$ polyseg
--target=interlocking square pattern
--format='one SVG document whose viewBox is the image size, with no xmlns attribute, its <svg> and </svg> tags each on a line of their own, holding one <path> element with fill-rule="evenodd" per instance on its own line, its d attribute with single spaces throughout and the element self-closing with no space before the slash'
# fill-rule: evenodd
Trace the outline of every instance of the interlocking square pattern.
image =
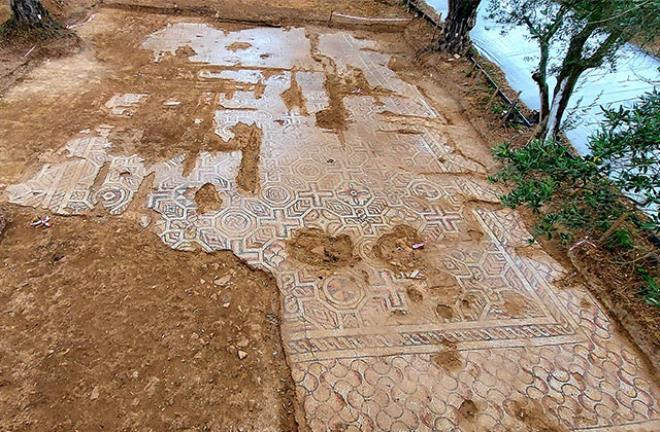
<svg viewBox="0 0 660 432">
<path fill-rule="evenodd" d="M 41 168 L 30 181 L 8 187 L 9 201 L 69 215 L 82 214 L 100 202 L 112 214 L 122 214 L 133 201 L 144 178 L 153 173 L 154 184 L 144 204 L 161 216 L 152 227 L 167 246 L 176 249 L 230 250 L 250 264 L 274 274 L 281 292 L 283 340 L 306 420 L 312 431 L 526 431 L 515 406 L 532 402 L 557 430 L 604 431 L 660 431 L 656 386 L 628 341 L 617 333 L 600 307 L 581 286 L 561 290 L 554 283 L 565 271 L 538 247 L 528 245 L 529 234 L 516 212 L 497 207 L 499 191 L 485 180 L 485 165 L 456 151 L 447 138 L 441 108 L 389 67 L 390 58 L 377 41 L 354 37 L 351 33 L 328 30 L 261 28 L 227 32 L 204 24 L 176 21 L 148 36 L 141 46 L 153 53 L 154 68 L 187 46 L 192 77 L 207 86 L 217 80 L 265 86 L 261 94 L 245 90 L 211 95 L 216 133 L 225 142 L 233 138 L 237 123 L 254 124 L 262 130 L 258 190 L 252 195 L 239 190 L 236 179 L 243 156 L 241 151 L 200 152 L 189 173 L 184 174 L 185 154 L 148 166 L 139 155 L 117 154 L 109 137 L 110 125 L 82 132 L 63 145 L 69 160 Z M 349 235 L 361 260 L 321 278 L 314 267 L 297 262 L 287 255 L 286 241 L 301 228 L 319 228 L 331 235 Z M 395 272 L 375 256 L 374 247 L 378 238 L 402 223 L 416 229 L 423 238 L 429 266 L 456 281 L 450 288 L 434 287 L 423 267 L 416 272 Z M 342 99 L 348 114 L 347 128 L 340 134 L 318 127 L 314 116 L 331 104 L 325 85 L 329 73 L 346 75 L 357 70 L 379 95 L 351 94 Z M 135 116 L 149 97 L 142 88 L 127 88 L 102 106 L 109 118 Z M 224 203 L 219 211 L 200 214 L 190 192 L 213 183 Z M 282 96 L 295 80 L 303 95 L 304 107 L 287 108 Z M 469 398 L 477 406 L 475 417 L 462 422 L 459 407 Z M 91 190 L 104 163 L 110 167 L 98 190 Z"/>
</svg>

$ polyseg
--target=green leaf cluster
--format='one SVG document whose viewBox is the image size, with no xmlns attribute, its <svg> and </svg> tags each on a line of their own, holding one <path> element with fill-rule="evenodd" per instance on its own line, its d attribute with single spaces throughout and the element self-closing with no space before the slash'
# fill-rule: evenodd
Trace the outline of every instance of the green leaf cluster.
<svg viewBox="0 0 660 432">
<path fill-rule="evenodd" d="M 566 247 L 578 239 L 585 238 L 603 242 L 601 246 L 611 251 L 622 252 L 636 250 L 639 237 L 660 234 L 660 220 L 658 216 L 660 201 L 660 95 L 655 91 L 646 95 L 636 104 L 614 110 L 604 110 L 604 120 L 599 131 L 591 139 L 589 145 L 590 155 L 586 157 L 575 156 L 570 147 L 559 141 L 535 139 L 523 148 L 515 148 L 508 143 L 499 144 L 493 151 L 496 159 L 504 163 L 503 168 L 489 180 L 511 185 L 510 191 L 501 198 L 504 205 L 514 208 L 525 205 L 538 215 L 538 221 L 533 230 L 534 237 L 558 238 Z M 647 301 L 654 303 L 660 299 L 657 280 L 657 269 L 635 265 L 636 269 L 646 282 Z M 633 199 L 636 203 L 621 195 L 621 191 Z"/>
</svg>

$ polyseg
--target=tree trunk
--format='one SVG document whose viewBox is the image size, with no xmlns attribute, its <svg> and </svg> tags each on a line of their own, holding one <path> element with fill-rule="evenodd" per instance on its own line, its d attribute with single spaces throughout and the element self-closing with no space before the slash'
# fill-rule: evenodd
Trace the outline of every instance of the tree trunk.
<svg viewBox="0 0 660 432">
<path fill-rule="evenodd" d="M 564 114 L 582 71 L 580 70 L 573 70 L 566 74 L 560 74 L 554 89 L 552 103 L 541 134 L 545 140 L 554 138 L 559 134 Z"/>
<path fill-rule="evenodd" d="M 550 111 L 549 106 L 549 88 L 547 82 L 547 73 L 549 57 L 549 43 L 544 41 L 540 42 L 540 57 L 538 70 L 532 74 L 532 78 L 536 83 L 539 89 L 540 104 L 539 123 L 545 122 Z"/>
<path fill-rule="evenodd" d="M 55 23 L 52 19 L 49 13 L 43 6 L 39 0 L 10 0 L 10 4 L 16 24 L 19 26 L 34 28 L 45 28 L 52 27 Z"/>
<path fill-rule="evenodd" d="M 447 18 L 445 19 L 444 34 L 444 40 L 440 43 L 440 48 L 449 52 L 464 55 L 472 45 L 469 37 L 469 33 L 476 23 L 477 8 L 482 0 L 449 0 L 449 9 Z"/>
</svg>

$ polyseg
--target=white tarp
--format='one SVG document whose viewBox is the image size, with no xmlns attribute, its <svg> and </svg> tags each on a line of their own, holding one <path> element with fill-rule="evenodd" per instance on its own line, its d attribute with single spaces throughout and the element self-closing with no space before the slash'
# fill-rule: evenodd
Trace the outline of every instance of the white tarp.
<svg viewBox="0 0 660 432">
<path fill-rule="evenodd" d="M 567 131 L 567 135 L 576 149 L 582 154 L 586 154 L 588 138 L 597 128 L 597 124 L 602 118 L 600 106 L 614 107 L 633 102 L 643 94 L 653 89 L 660 80 L 660 61 L 655 57 L 645 53 L 635 46 L 627 44 L 617 52 L 617 64 L 615 70 L 606 65 L 588 72 L 583 75 L 573 96 L 569 111 L 581 100 L 580 105 L 585 107 L 597 103 L 575 119 L 574 129 Z M 503 26 L 488 17 L 489 0 L 483 0 L 478 13 L 477 24 L 470 34 L 475 46 L 479 52 L 502 69 L 511 87 L 521 92 L 521 100 L 530 108 L 539 110 L 538 89 L 531 76 L 537 64 L 538 50 L 536 43 L 527 37 L 527 29 L 521 26 L 517 27 Z M 444 18 L 447 14 L 447 0 L 427 0 L 427 3 L 441 13 Z M 562 54 L 554 50 L 554 58 Z M 555 82 L 550 82 L 551 89 Z"/>
</svg>

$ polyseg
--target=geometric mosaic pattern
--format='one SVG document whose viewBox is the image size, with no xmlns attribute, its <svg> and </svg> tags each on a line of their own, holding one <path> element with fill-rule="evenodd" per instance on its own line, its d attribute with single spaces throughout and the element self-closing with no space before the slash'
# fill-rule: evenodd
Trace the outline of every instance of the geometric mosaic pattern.
<svg viewBox="0 0 660 432">
<path fill-rule="evenodd" d="M 617 334 L 598 304 L 580 286 L 561 290 L 552 284 L 564 270 L 540 249 L 527 245 L 529 235 L 515 211 L 497 208 L 499 190 L 484 181 L 484 164 L 464 156 L 450 145 L 443 130 L 442 113 L 416 89 L 389 68 L 390 55 L 380 52 L 378 42 L 356 38 L 349 32 L 314 33 L 303 29 L 256 28 L 228 33 L 200 23 L 176 22 L 150 35 L 143 43 L 157 64 L 182 48 L 190 48 L 190 67 L 199 81 L 229 80 L 245 84 L 263 83 L 263 94 L 245 90 L 215 94 L 215 133 L 226 142 L 233 137 L 232 127 L 241 122 L 262 129 L 258 190 L 253 194 L 240 192 L 236 183 L 242 152 L 200 152 L 190 173 L 184 174 L 185 154 L 147 167 L 138 155 L 114 154 L 107 126 L 79 133 L 63 149 L 72 159 L 42 168 L 30 181 L 7 188 L 10 201 L 63 214 L 82 214 L 100 202 L 112 214 L 122 214 L 133 200 L 144 178 L 153 172 L 155 182 L 145 205 L 161 215 L 152 228 L 168 246 L 180 250 L 230 250 L 250 264 L 274 274 L 282 296 L 282 336 L 307 424 L 314 431 L 418 431 L 526 430 L 519 411 L 521 402 L 537 409 L 556 430 L 622 431 L 660 430 L 656 386 L 626 339 Z M 289 259 L 284 243 L 301 228 L 319 228 L 334 236 L 345 234 L 352 238 L 361 261 L 321 278 L 315 268 Z M 429 265 L 411 272 L 395 273 L 375 257 L 373 247 L 379 237 L 402 223 L 415 228 L 424 239 Z M 349 124 L 341 136 L 317 126 L 314 115 L 328 107 L 327 75 L 343 76 L 360 72 L 374 94 L 353 94 L 343 98 Z M 111 99 L 105 106 L 108 116 L 132 116 L 148 96 L 135 87 Z M 222 199 L 222 210 L 200 214 L 192 196 L 205 183 L 213 183 Z M 281 96 L 295 81 L 301 90 L 305 106 L 288 109 Z M 431 270 L 447 274 L 453 283 L 439 288 L 432 284 Z M 474 403 L 476 413 L 466 420 L 459 409 L 467 399 Z M 95 179 L 106 164 L 106 178 Z"/>
</svg>

